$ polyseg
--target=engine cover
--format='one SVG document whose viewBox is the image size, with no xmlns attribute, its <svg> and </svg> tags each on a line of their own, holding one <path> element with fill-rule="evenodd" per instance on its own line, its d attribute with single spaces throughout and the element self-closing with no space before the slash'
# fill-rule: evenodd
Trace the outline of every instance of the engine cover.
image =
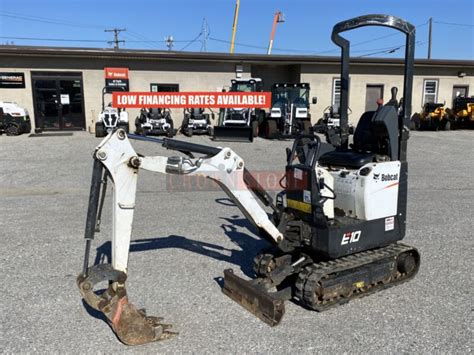
<svg viewBox="0 0 474 355">
<path fill-rule="evenodd" d="M 397 215 L 398 190 L 400 175 L 400 161 L 388 161 L 390 162 L 370 163 L 365 165 L 357 170 L 342 169 L 329 171 L 334 179 L 334 189 L 336 196 L 334 203 L 335 208 L 343 211 L 346 216 L 356 218 L 362 220 L 372 220 Z"/>
</svg>

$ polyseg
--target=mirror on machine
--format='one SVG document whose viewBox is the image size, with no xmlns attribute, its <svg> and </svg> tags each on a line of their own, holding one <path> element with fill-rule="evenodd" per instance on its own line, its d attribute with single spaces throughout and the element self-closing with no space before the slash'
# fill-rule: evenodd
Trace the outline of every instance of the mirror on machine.
<svg viewBox="0 0 474 355">
<path fill-rule="evenodd" d="M 312 104 L 317 104 L 317 97 L 313 97 L 312 100 Z"/>
</svg>

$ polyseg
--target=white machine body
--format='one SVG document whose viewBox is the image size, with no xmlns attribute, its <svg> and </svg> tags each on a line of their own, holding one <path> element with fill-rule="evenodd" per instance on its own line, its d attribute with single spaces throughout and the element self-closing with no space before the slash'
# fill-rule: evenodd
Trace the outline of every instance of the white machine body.
<svg viewBox="0 0 474 355">
<path fill-rule="evenodd" d="M 298 118 L 307 118 L 308 116 L 308 108 L 296 107 L 295 117 Z"/>
<path fill-rule="evenodd" d="M 399 161 L 390 161 L 388 162 L 369 163 L 357 170 L 342 169 L 329 171 L 334 180 L 334 191 L 336 195 L 334 202 L 334 208 L 343 211 L 346 216 L 363 220 L 371 220 L 393 216 L 397 214 L 398 194 L 401 165 Z"/>
<path fill-rule="evenodd" d="M 334 191 L 334 178 L 328 170 L 317 165 L 316 170 L 316 175 L 318 180 L 323 179 L 324 183 L 324 188 L 319 191 L 323 200 L 323 210 L 325 215 L 329 220 L 334 219 Z"/>
<path fill-rule="evenodd" d="M 224 119 L 222 125 L 224 126 L 228 125 L 232 126 L 239 125 L 250 125 L 251 118 L 254 113 L 255 109 L 241 108 L 231 108 L 225 110 L 224 115 Z"/>
<path fill-rule="evenodd" d="M 147 118 L 145 123 L 142 124 L 142 128 L 152 129 L 157 126 L 161 127 L 164 131 L 172 127 L 171 126 L 166 120 L 166 118 L 157 119 L 153 119 Z"/>
<path fill-rule="evenodd" d="M 98 122 L 103 122 L 105 129 L 111 129 L 116 127 L 120 123 L 128 124 L 129 120 L 128 113 L 124 110 L 120 110 L 120 111 L 116 108 L 107 105 L 98 117 Z"/>
<path fill-rule="evenodd" d="M 270 113 L 270 117 L 275 118 L 280 118 L 282 115 L 281 109 L 278 107 L 272 107 Z"/>
<path fill-rule="evenodd" d="M 327 122 L 327 126 L 330 127 L 339 127 L 340 125 L 340 119 L 338 118 L 328 118 Z"/>
<path fill-rule="evenodd" d="M 16 117 L 25 117 L 29 115 L 27 109 L 20 107 L 17 103 L 13 102 L 8 102 L 0 101 L 0 106 L 3 110 L 4 113 Z"/>
</svg>

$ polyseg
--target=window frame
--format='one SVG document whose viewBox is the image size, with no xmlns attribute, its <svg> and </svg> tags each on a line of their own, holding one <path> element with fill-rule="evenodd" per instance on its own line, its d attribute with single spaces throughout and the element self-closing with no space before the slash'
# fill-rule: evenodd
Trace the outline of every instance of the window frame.
<svg viewBox="0 0 474 355">
<path fill-rule="evenodd" d="M 339 81 L 339 91 L 337 95 L 339 96 L 339 99 L 338 106 L 340 106 L 341 87 L 341 78 L 337 77 L 333 77 L 335 78 L 332 78 L 332 93 L 331 102 L 331 106 L 334 107 L 336 103 L 335 98 L 336 100 L 336 82 Z"/>
<path fill-rule="evenodd" d="M 150 92 L 175 92 L 179 92 L 180 90 L 179 84 L 175 83 L 150 83 Z M 177 89 L 173 91 L 163 91 L 159 90 L 159 87 L 173 87 Z M 153 87 L 156 86 L 158 90 L 154 91 L 153 91 Z"/>
<path fill-rule="evenodd" d="M 438 102 L 439 88 L 439 80 L 440 79 L 436 78 L 424 79 L 423 83 L 422 92 L 422 106 L 423 106 L 428 102 L 426 99 L 427 95 L 433 95 L 432 93 L 427 93 L 426 91 L 427 83 L 430 82 L 435 82 L 436 84 L 435 92 L 434 94 L 434 99 L 432 102 L 432 103 L 436 103 Z"/>
</svg>

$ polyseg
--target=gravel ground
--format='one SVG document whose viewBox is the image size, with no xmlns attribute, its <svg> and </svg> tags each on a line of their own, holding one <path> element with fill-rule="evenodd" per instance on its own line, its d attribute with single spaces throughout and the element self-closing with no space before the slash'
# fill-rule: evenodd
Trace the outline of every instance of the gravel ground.
<svg viewBox="0 0 474 355">
<path fill-rule="evenodd" d="M 281 353 L 297 352 L 306 353 L 403 353 L 468 353 L 473 347 L 472 273 L 474 186 L 474 131 L 453 131 L 448 132 L 414 132 L 409 142 L 409 211 L 406 243 L 419 247 L 422 257 L 421 269 L 415 279 L 405 284 L 321 313 L 308 311 L 288 301 L 284 319 L 278 327 L 270 328 L 221 293 L 218 280 L 225 268 L 231 267 L 241 275 L 251 276 L 251 259 L 266 243 L 260 240 L 236 207 L 227 205 L 222 191 L 170 192 L 164 176 L 145 172 L 140 175 L 129 268 L 128 290 L 132 302 L 152 314 L 164 316 L 180 334 L 169 341 L 128 348 L 120 343 L 103 320 L 88 313 L 82 303 L 74 280 L 81 269 L 84 245 L 83 236 L 91 171 L 91 152 L 99 140 L 83 132 L 69 137 L 0 137 L 0 228 L 2 236 L 0 263 L 2 273 L 1 322 L 0 349 L 4 352 L 123 352 L 154 353 L 158 352 Z M 292 142 L 257 139 L 253 144 L 227 143 L 245 159 L 249 170 L 282 171 L 285 163 L 284 150 Z M 104 213 L 102 231 L 95 240 L 92 258 L 100 259 L 109 248 L 111 214 L 108 208 Z M 171 153 L 152 143 L 134 142 L 136 150 L 148 155 Z M 213 144 L 206 136 L 189 139 L 198 143 Z"/>
</svg>

